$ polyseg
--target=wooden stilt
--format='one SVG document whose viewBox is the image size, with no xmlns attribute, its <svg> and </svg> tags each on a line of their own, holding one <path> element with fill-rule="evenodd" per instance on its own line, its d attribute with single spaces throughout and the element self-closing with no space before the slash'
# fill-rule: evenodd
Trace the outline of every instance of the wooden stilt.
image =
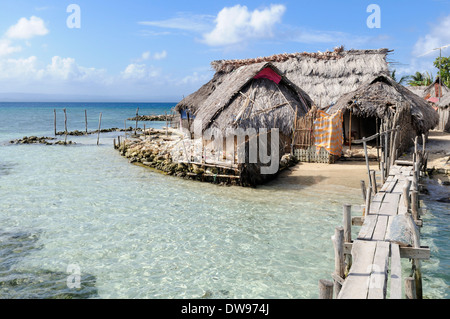
<svg viewBox="0 0 450 319">
<path fill-rule="evenodd" d="M 365 181 L 363 180 L 361 180 L 360 185 L 361 185 L 361 189 L 364 202 L 366 201 L 366 194 L 367 190 L 366 188 Z"/>
<path fill-rule="evenodd" d="M 371 170 L 370 173 L 371 171 L 371 175 L 373 190 L 373 191 L 375 195 L 378 191 L 377 189 L 376 174 L 375 170 Z"/>
<path fill-rule="evenodd" d="M 319 280 L 319 299 L 333 299 L 333 282 L 332 282 L 328 280 Z"/>
<path fill-rule="evenodd" d="M 406 299 L 417 299 L 415 284 L 415 281 L 413 277 L 409 277 L 405 279 L 405 295 Z"/>
</svg>

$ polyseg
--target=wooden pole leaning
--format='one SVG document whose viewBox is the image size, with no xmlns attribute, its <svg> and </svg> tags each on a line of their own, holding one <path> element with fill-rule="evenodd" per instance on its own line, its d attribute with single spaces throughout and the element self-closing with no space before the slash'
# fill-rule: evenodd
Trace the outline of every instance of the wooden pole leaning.
<svg viewBox="0 0 450 319">
<path fill-rule="evenodd" d="M 332 239 L 334 245 L 335 255 L 335 269 L 333 274 L 334 284 L 334 296 L 336 300 L 342 287 L 345 273 L 344 245 L 344 231 L 343 227 L 335 227 L 335 234 Z"/>
</svg>

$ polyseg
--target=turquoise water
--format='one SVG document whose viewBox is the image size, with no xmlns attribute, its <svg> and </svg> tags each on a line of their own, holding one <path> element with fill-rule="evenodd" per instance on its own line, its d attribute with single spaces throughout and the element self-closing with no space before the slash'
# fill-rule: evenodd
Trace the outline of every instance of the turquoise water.
<svg viewBox="0 0 450 319">
<path fill-rule="evenodd" d="M 224 187 L 161 175 L 145 168 L 132 165 L 112 148 L 112 139 L 120 133 L 101 134 L 100 146 L 96 145 L 96 136 L 68 137 L 78 143 L 71 146 L 9 145 L 9 140 L 32 135 L 53 137 L 53 109 L 57 108 L 58 130 L 64 129 L 62 108 L 67 108 L 69 130 L 84 130 L 84 109 L 88 110 L 89 130 L 98 128 L 98 114 L 102 112 L 102 128 L 123 127 L 123 120 L 134 116 L 138 105 L 142 114 L 162 114 L 175 104 L 98 104 L 0 103 L 0 298 L 318 298 L 318 279 L 330 279 L 334 264 L 334 253 L 330 237 L 342 222 L 342 204 L 355 204 L 354 215 L 360 215 L 360 190 L 335 185 L 315 186 L 271 184 L 254 189 L 237 187 Z M 448 205 L 431 200 L 426 202 L 430 211 L 424 216 L 423 245 L 431 246 L 433 258 L 423 263 L 424 272 L 424 295 L 429 298 L 449 298 L 449 246 Z M 80 288 L 69 288 L 68 279 L 74 278 L 73 267 L 80 270 Z M 151 123 L 160 127 L 165 123 Z"/>
</svg>

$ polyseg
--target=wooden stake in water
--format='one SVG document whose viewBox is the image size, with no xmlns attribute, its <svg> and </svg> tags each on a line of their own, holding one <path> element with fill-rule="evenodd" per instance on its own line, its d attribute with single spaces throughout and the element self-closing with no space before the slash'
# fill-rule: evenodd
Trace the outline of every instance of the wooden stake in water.
<svg viewBox="0 0 450 319">
<path fill-rule="evenodd" d="M 56 109 L 54 109 L 54 131 L 55 137 L 57 135 L 56 124 Z"/>
<path fill-rule="evenodd" d="M 67 144 L 67 132 L 68 134 L 67 127 L 67 115 L 66 110 L 64 107 L 65 121 L 65 144 Z"/>
<path fill-rule="evenodd" d="M 100 113 L 99 122 L 98 130 L 97 145 L 99 145 L 100 130 L 101 126 L 102 113 Z"/>
<path fill-rule="evenodd" d="M 86 136 L 88 134 L 88 130 L 87 117 L 87 110 L 85 110 L 85 130 Z"/>
<path fill-rule="evenodd" d="M 136 123 L 135 132 L 135 136 L 137 134 L 138 122 L 138 116 L 139 106 L 136 111 Z"/>
</svg>

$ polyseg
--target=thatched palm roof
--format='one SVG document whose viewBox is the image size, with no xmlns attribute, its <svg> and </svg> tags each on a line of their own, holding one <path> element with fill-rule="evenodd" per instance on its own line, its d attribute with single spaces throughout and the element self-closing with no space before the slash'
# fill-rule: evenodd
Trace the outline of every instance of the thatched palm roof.
<svg viewBox="0 0 450 319">
<path fill-rule="evenodd" d="M 353 91 L 376 74 L 389 74 L 389 69 L 386 60 L 387 54 L 391 51 L 387 49 L 369 50 L 352 50 L 346 51 L 341 47 L 331 52 L 281 54 L 253 59 L 237 60 L 226 60 L 214 61 L 210 63 L 216 72 L 212 80 L 204 85 L 196 92 L 183 99 L 177 106 L 176 110 L 190 109 L 194 113 L 212 93 L 223 83 L 227 75 L 243 66 L 249 66 L 265 62 L 269 62 L 278 69 L 285 78 L 304 90 L 319 107 L 327 106 L 334 102 L 344 94 Z"/>
<path fill-rule="evenodd" d="M 203 131 L 212 126 L 224 131 L 229 127 L 251 127 L 255 128 L 268 127 L 277 127 L 286 132 L 292 129 L 294 115 L 297 110 L 298 116 L 306 114 L 313 103 L 309 96 L 303 90 L 283 76 L 279 70 L 270 63 L 266 62 L 253 64 L 246 65 L 227 73 L 218 72 L 212 80 L 188 99 L 196 100 L 197 109 L 194 114 L 196 121 L 200 121 Z M 280 86 L 267 78 L 253 79 L 257 74 L 266 68 L 270 68 L 281 77 Z"/>
<path fill-rule="evenodd" d="M 386 119 L 392 116 L 395 112 L 396 103 L 406 103 L 410 105 L 411 111 L 412 122 L 418 134 L 425 133 L 436 126 L 438 122 L 438 114 L 425 100 L 399 84 L 390 77 L 385 75 L 378 75 L 362 85 L 355 91 L 348 93 L 341 97 L 335 105 L 330 108 L 329 112 L 332 113 L 338 110 L 347 110 L 351 109 L 353 114 L 360 117 L 377 117 L 382 119 Z"/>
<path fill-rule="evenodd" d="M 327 106 L 334 102 L 344 94 L 353 91 L 376 74 L 389 74 L 388 65 L 386 59 L 389 49 L 367 50 L 355 50 L 345 51 L 340 47 L 331 52 L 307 53 L 283 54 L 262 58 L 243 60 L 213 61 L 212 65 L 217 72 L 229 72 L 240 66 L 260 62 L 269 61 L 282 72 L 284 76 L 307 92 L 308 94 L 319 107 Z"/>
</svg>

